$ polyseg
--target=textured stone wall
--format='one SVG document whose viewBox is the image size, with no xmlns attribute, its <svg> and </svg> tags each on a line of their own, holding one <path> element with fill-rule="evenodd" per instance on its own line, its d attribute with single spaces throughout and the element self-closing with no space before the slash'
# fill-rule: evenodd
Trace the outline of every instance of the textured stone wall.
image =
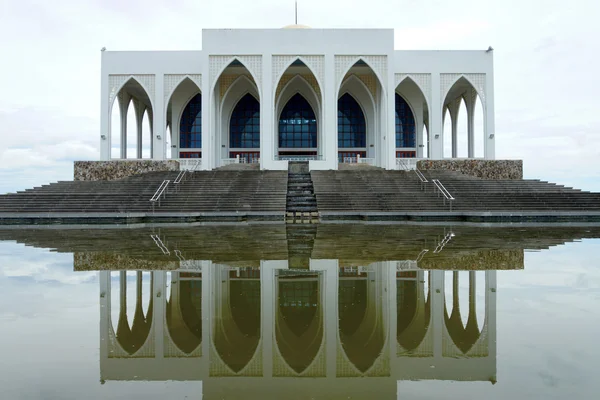
<svg viewBox="0 0 600 400">
<path fill-rule="evenodd" d="M 522 160 L 458 160 L 447 159 L 443 160 L 424 160 L 418 161 L 417 166 L 420 170 L 447 170 L 456 171 L 471 176 L 479 178 L 496 180 L 513 179 L 515 180 L 523 178 L 523 165 Z"/>
<path fill-rule="evenodd" d="M 179 171 L 179 162 L 174 160 L 113 160 L 111 161 L 75 161 L 74 166 L 74 181 L 88 181 L 111 180 L 122 179 L 131 176 L 148 172 L 167 171 Z"/>
</svg>

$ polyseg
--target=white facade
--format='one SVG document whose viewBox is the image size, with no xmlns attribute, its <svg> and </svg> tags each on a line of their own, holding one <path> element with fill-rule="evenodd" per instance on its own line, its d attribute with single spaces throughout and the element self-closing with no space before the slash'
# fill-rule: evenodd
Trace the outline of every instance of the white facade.
<svg viewBox="0 0 600 400">
<path fill-rule="evenodd" d="M 141 143 L 148 140 L 152 159 L 179 158 L 187 155 L 202 156 L 202 169 L 212 169 L 226 164 L 238 155 L 251 161 L 259 161 L 262 169 L 287 169 L 287 160 L 296 157 L 310 159 L 310 169 L 337 169 L 339 159 L 358 155 L 374 165 L 395 170 L 397 156 L 438 159 L 451 156 L 444 153 L 444 135 L 452 135 L 452 158 L 457 156 L 456 120 L 459 106 L 464 101 L 468 116 L 468 157 L 474 157 L 474 121 L 475 99 L 479 97 L 483 110 L 483 137 L 476 140 L 483 143 L 484 159 L 494 159 L 493 51 L 395 51 L 393 29 L 237 29 L 202 30 L 202 51 L 102 52 L 101 160 L 127 157 L 127 108 L 133 105 L 138 123 L 136 158 L 142 158 Z M 338 108 L 338 100 L 346 94 L 350 95 L 360 108 L 364 119 L 347 128 L 357 146 L 339 148 L 338 132 Z M 259 117 L 253 127 L 259 140 L 250 141 L 246 124 L 239 130 L 236 142 L 232 142 L 241 98 L 249 94 L 259 103 Z M 291 99 L 298 94 L 309 104 L 314 116 L 286 119 L 281 115 Z M 193 98 L 201 106 L 195 128 L 183 115 L 190 116 L 189 105 Z M 296 123 L 311 132 L 309 145 L 291 134 Z M 180 143 L 180 130 L 199 132 L 201 116 L 201 132 L 196 139 Z M 409 108 L 410 114 L 396 119 L 398 99 L 397 94 Z M 150 123 L 151 137 L 142 137 L 141 122 L 145 111 Z M 443 131 L 446 110 L 452 119 L 452 132 Z M 121 122 L 117 125 L 111 119 L 114 107 L 120 107 Z M 396 139 L 398 128 L 404 132 L 398 143 Z M 166 148 L 168 134 L 171 146 Z"/>
</svg>

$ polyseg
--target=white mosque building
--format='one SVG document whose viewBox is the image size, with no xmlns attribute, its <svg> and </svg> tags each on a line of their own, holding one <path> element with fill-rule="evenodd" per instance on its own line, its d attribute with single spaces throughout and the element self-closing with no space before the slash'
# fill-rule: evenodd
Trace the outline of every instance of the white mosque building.
<svg viewBox="0 0 600 400">
<path fill-rule="evenodd" d="M 202 31 L 202 51 L 102 51 L 101 94 L 101 160 L 143 158 L 158 160 L 195 158 L 205 171 L 236 162 L 260 163 L 261 169 L 285 170 L 289 160 L 310 160 L 310 169 L 337 169 L 340 162 L 360 162 L 395 170 L 399 158 L 457 158 L 459 143 L 467 143 L 461 153 L 469 158 L 475 158 L 475 142 L 482 146 L 480 158 L 495 159 L 493 57 L 493 49 L 470 51 L 394 51 L 394 29 L 312 29 L 298 24 L 280 29 L 210 29 Z M 467 113 L 467 138 L 457 138 L 458 109 L 463 103 Z M 128 133 L 127 114 L 130 107 L 135 114 L 138 130 Z M 476 117 L 483 122 L 483 127 L 475 134 L 475 109 L 484 111 Z M 127 137 L 136 137 L 135 146 L 128 149 Z M 447 117 L 451 120 L 446 133 L 443 126 Z M 146 120 L 148 128 L 145 133 L 141 122 Z"/>
</svg>

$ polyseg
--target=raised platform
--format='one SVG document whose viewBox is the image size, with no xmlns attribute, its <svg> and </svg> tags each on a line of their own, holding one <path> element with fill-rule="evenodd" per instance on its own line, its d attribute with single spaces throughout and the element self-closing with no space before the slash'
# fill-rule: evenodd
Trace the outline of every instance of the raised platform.
<svg viewBox="0 0 600 400">
<path fill-rule="evenodd" d="M 112 181 L 68 181 L 51 184 L 17 193 L 0 196 L 0 224 L 117 224 L 222 221 L 226 222 L 259 221 L 285 222 L 289 210 L 317 212 L 320 220 L 413 221 L 533 222 L 600 222 L 600 193 L 592 193 L 537 180 L 509 179 L 484 179 L 466 175 L 457 171 L 437 170 L 424 171 L 428 182 L 422 182 L 413 171 L 390 171 L 377 168 L 351 168 L 337 171 L 314 171 L 304 174 L 248 169 L 227 169 L 211 171 L 188 172 L 187 179 L 178 184 L 173 184 L 179 171 L 150 172 Z M 167 196 L 154 205 L 149 200 L 164 180 L 171 180 Z M 451 202 L 445 200 L 431 181 L 439 179 L 455 199 Z"/>
</svg>

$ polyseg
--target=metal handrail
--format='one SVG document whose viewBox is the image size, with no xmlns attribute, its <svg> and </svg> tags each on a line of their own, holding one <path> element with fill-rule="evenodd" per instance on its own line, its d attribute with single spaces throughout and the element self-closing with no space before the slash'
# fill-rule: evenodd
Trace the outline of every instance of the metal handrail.
<svg viewBox="0 0 600 400">
<path fill-rule="evenodd" d="M 170 255 L 170 251 L 168 249 L 164 244 L 160 238 L 159 236 L 154 234 L 155 235 L 151 235 L 151 237 L 154 241 L 155 243 L 161 250 L 165 255 Z"/>
<path fill-rule="evenodd" d="M 170 180 L 164 180 L 149 201 L 152 203 L 152 204 L 154 208 L 154 204 L 158 201 L 160 207 L 160 201 L 161 197 L 165 192 L 170 182 Z"/>
<path fill-rule="evenodd" d="M 436 248 L 433 252 L 435 254 L 440 253 L 448 242 L 456 235 L 452 232 L 448 232 L 450 233 L 447 233 L 443 240 L 438 244 Z"/>
<path fill-rule="evenodd" d="M 438 179 L 433 179 L 432 181 L 437 189 L 438 189 L 438 197 L 440 192 L 444 197 L 444 205 L 446 204 L 446 200 L 450 201 L 449 202 L 450 211 L 452 211 L 452 203 L 455 199 L 445 187 Z"/>
<path fill-rule="evenodd" d="M 202 159 L 199 159 L 194 165 L 191 170 L 193 172 L 195 172 L 199 166 L 202 162 Z"/>
<path fill-rule="evenodd" d="M 422 183 L 427 183 L 428 181 L 427 179 L 421 171 L 417 168 L 414 169 L 415 173 Z"/>
<path fill-rule="evenodd" d="M 181 170 L 178 175 L 173 182 L 175 184 L 179 184 L 184 178 L 186 174 L 187 170 Z"/>
</svg>

